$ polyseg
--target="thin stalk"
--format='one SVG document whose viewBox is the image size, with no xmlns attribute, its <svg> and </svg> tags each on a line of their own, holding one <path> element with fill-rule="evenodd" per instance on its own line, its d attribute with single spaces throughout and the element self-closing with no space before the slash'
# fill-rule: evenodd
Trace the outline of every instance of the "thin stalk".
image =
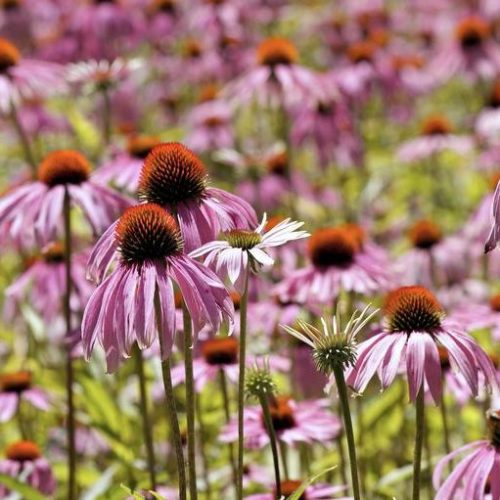
<svg viewBox="0 0 500 500">
<path fill-rule="evenodd" d="M 237 469 L 238 499 L 243 499 L 243 483 L 244 439 L 244 400 L 245 378 L 246 354 L 246 340 L 247 318 L 248 289 L 249 273 L 248 267 L 245 272 L 243 293 L 240 300 L 240 330 L 239 353 L 239 370 L 238 393 L 238 458 Z"/>
<path fill-rule="evenodd" d="M 10 114 L 12 122 L 18 136 L 23 152 L 25 159 L 29 165 L 32 171 L 33 178 L 37 178 L 37 165 L 32 149 L 28 136 L 25 131 L 19 118 L 18 112 L 15 103 L 11 100 L 10 107 Z"/>
<path fill-rule="evenodd" d="M 226 423 L 229 423 L 230 419 L 230 412 L 228 391 L 227 387 L 227 383 L 224 370 L 220 367 L 219 374 L 219 378 L 223 400 Z M 237 469 L 235 464 L 234 447 L 233 443 L 228 443 L 229 451 L 229 456 L 232 473 L 233 482 L 237 493 L 238 489 L 237 474 Z"/>
<path fill-rule="evenodd" d="M 443 429 L 445 450 L 447 455 L 451 453 L 449 426 L 448 423 L 447 406 L 445 401 L 444 394 L 441 399 L 440 411 Z"/>
<path fill-rule="evenodd" d="M 359 474 L 361 486 L 361 490 L 365 492 L 367 491 L 365 481 L 366 477 L 365 470 L 365 462 L 364 457 L 362 453 L 362 439 L 365 434 L 365 428 L 363 416 L 363 409 L 362 398 L 356 398 L 357 422 L 358 431 L 357 434 L 357 442 L 358 448 L 360 452 L 358 460 L 359 470 Z"/>
<path fill-rule="evenodd" d="M 284 474 L 286 480 L 290 479 L 289 478 L 287 454 L 286 444 L 282 441 L 278 441 L 278 445 Z"/>
<path fill-rule="evenodd" d="M 422 387 L 421 387 L 417 396 L 415 404 L 416 406 L 416 427 L 415 442 L 413 468 L 413 489 L 412 500 L 420 500 L 421 480 L 421 468 L 422 450 L 424 438 L 425 417 L 424 410 L 424 392 Z"/>
<path fill-rule="evenodd" d="M 187 427 L 188 466 L 189 482 L 189 488 L 191 500 L 197 500 L 196 470 L 196 459 L 195 414 L 196 410 L 195 405 L 195 397 L 193 367 L 193 343 L 192 324 L 190 315 L 184 302 L 183 304 L 183 329 L 184 351 L 185 373 L 186 399 Z"/>
<path fill-rule="evenodd" d="M 201 407 L 200 398 L 197 394 L 195 398 L 196 408 L 196 417 L 198 422 L 199 430 L 199 449 L 201 458 L 202 468 L 202 472 L 205 484 L 205 490 L 206 500 L 211 500 L 211 487 L 209 477 L 209 468 L 206 451 L 206 447 L 204 446 L 205 440 L 205 427 L 203 419 L 203 415 Z"/>
<path fill-rule="evenodd" d="M 103 132 L 104 142 L 106 146 L 110 144 L 111 138 L 111 103 L 110 98 L 109 91 L 107 87 L 103 87 L 102 92 L 101 90 L 103 101 L 103 114 L 102 118 L 103 122 Z"/>
<path fill-rule="evenodd" d="M 340 475 L 342 484 L 347 484 L 348 481 L 346 473 L 346 461 L 343 443 L 342 440 L 342 435 L 340 435 L 336 438 L 336 442 L 339 455 L 340 465 L 339 470 L 340 468 Z M 330 471 L 333 478 L 334 473 L 334 470 Z"/>
<path fill-rule="evenodd" d="M 72 333 L 70 300 L 72 288 L 71 267 L 72 252 L 71 231 L 71 216 L 70 195 L 66 186 L 65 189 L 63 207 L 64 231 L 64 256 L 66 288 L 63 304 L 64 315 L 66 327 L 66 381 L 67 415 L 66 424 L 68 455 L 68 500 L 73 500 L 77 498 L 76 487 L 76 453 L 75 430 L 74 380 L 74 369 L 72 356 L 71 333 Z"/>
<path fill-rule="evenodd" d="M 161 317 L 162 313 L 158 290 L 156 288 L 154 300 L 155 310 L 160 347 L 160 352 L 162 360 L 162 374 L 166 404 L 167 413 L 175 451 L 179 483 L 178 487 L 179 491 L 179 500 L 187 500 L 187 495 L 185 465 L 182 442 L 173 389 L 171 374 L 170 358 L 166 355 L 161 326 Z"/>
<path fill-rule="evenodd" d="M 153 442 L 152 427 L 148 408 L 147 389 L 147 383 L 144 370 L 144 362 L 141 350 L 137 348 L 136 351 L 136 367 L 139 384 L 140 398 L 140 411 L 142 419 L 143 429 L 143 435 L 146 448 L 148 469 L 150 479 L 151 489 L 155 491 L 157 486 L 156 475 L 155 458 Z"/>
<path fill-rule="evenodd" d="M 353 428 L 349 406 L 347 388 L 342 367 L 339 366 L 334 369 L 334 374 L 338 391 L 340 406 L 344 423 L 344 428 L 348 445 L 349 461 L 351 475 L 353 494 L 355 500 L 360 500 L 361 496 L 359 483 L 355 444 Z"/>
<path fill-rule="evenodd" d="M 276 485 L 276 497 L 281 499 L 281 484 L 279 462 L 278 452 L 277 439 L 270 412 L 268 402 L 266 396 L 262 395 L 259 398 L 262 409 L 265 426 L 269 436 L 272 455 L 273 461 Z"/>
</svg>

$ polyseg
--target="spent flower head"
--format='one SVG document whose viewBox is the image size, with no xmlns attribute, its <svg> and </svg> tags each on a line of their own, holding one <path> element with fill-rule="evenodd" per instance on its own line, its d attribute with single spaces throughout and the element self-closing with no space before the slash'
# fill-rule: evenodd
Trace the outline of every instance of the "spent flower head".
<svg viewBox="0 0 500 500">
<path fill-rule="evenodd" d="M 245 383 L 245 391 L 248 397 L 255 397 L 259 399 L 262 397 L 267 397 L 275 395 L 277 388 L 273 380 L 269 367 L 269 362 L 266 358 L 263 363 L 260 364 L 256 361 L 252 367 L 247 372 Z"/>
<path fill-rule="evenodd" d="M 310 346 L 313 350 L 313 356 L 318 370 L 323 373 L 330 374 L 337 368 L 345 369 L 353 365 L 356 360 L 356 336 L 372 318 L 378 311 L 378 309 L 369 312 L 371 305 L 367 305 L 361 312 L 356 310 L 351 316 L 344 328 L 342 324 L 338 308 L 330 323 L 323 318 L 321 318 L 322 329 L 319 329 L 309 323 L 299 320 L 298 323 L 300 330 L 295 329 L 285 325 L 280 325 L 284 330 L 296 338 Z"/>
</svg>

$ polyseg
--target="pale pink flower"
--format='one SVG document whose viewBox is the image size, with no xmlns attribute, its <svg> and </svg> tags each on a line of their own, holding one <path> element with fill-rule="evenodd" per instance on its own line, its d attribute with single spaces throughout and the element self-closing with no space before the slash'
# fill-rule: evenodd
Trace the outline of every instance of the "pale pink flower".
<svg viewBox="0 0 500 500">
<path fill-rule="evenodd" d="M 218 275 L 227 276 L 229 280 L 241 294 L 244 286 L 243 279 L 247 267 L 255 270 L 263 266 L 271 266 L 275 260 L 267 253 L 270 249 L 283 245 L 289 242 L 308 237 L 308 233 L 299 229 L 305 223 L 292 221 L 288 218 L 266 231 L 267 217 L 265 213 L 258 227 L 253 230 L 233 230 L 223 233 L 223 239 L 208 243 L 190 253 L 193 258 L 204 256 L 205 265 L 213 267 Z"/>
</svg>

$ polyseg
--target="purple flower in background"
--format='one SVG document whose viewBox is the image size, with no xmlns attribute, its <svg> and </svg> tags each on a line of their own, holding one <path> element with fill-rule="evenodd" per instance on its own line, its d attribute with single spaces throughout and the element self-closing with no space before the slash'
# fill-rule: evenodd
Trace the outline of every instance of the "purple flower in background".
<svg viewBox="0 0 500 500">
<path fill-rule="evenodd" d="M 12 418 L 17 412 L 22 401 L 26 401 L 39 410 L 46 411 L 50 408 L 50 396 L 42 389 L 32 385 L 32 376 L 31 372 L 25 371 L 10 373 L 5 373 L 0 375 L 0 422 L 6 422 Z"/>
<path fill-rule="evenodd" d="M 0 461 L 0 474 L 4 474 L 23 481 L 40 491 L 44 495 L 51 496 L 55 493 L 56 487 L 56 482 L 49 462 L 43 457 L 39 448 L 34 442 L 28 441 L 18 441 L 9 445 L 6 450 L 6 458 Z M 9 494 L 9 490 L 4 486 L 0 484 L 0 496 L 5 497 Z"/>
<path fill-rule="evenodd" d="M 94 183 L 90 178 L 91 168 L 86 158 L 79 152 L 72 150 L 60 150 L 49 153 L 38 167 L 38 180 L 26 183 L 11 191 L 0 200 L 0 227 L 6 238 L 26 244 L 38 243 L 44 245 L 56 239 L 60 235 L 62 228 L 62 215 L 65 195 L 67 191 L 72 205 L 79 207 L 95 234 L 101 234 L 117 216 L 131 203 L 112 190 Z"/>
<path fill-rule="evenodd" d="M 270 401 L 270 409 L 273 425 L 279 440 L 289 445 L 297 445 L 301 443 L 319 443 L 326 445 L 339 435 L 341 428 L 340 420 L 326 409 L 330 404 L 325 400 L 302 401 L 298 402 L 284 396 L 278 396 Z M 249 448 L 261 448 L 269 444 L 269 437 L 266 431 L 260 406 L 246 407 L 244 412 L 245 446 Z M 223 429 L 219 438 L 223 442 L 231 443 L 237 440 L 237 422 L 233 418 Z"/>
</svg>

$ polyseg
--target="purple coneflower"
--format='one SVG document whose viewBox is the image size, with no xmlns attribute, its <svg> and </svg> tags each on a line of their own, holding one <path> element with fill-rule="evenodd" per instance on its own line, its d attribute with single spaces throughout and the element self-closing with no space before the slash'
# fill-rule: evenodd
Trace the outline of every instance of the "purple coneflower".
<svg viewBox="0 0 500 500">
<path fill-rule="evenodd" d="M 473 394 L 478 393 L 478 373 L 483 372 L 488 385 L 496 386 L 496 374 L 492 363 L 486 354 L 464 330 L 461 326 L 447 320 L 442 306 L 429 290 L 421 286 L 407 286 L 396 289 L 388 295 L 385 305 L 385 325 L 383 331 L 360 344 L 358 350 L 358 357 L 353 369 L 348 378 L 348 382 L 356 391 L 363 392 L 371 378 L 378 372 L 383 388 L 388 387 L 395 378 L 401 363 L 405 362 L 410 394 L 410 398 L 413 402 L 426 381 L 435 404 L 439 404 L 441 397 L 441 369 L 438 346 L 442 346 L 447 350 L 452 369 L 456 372 L 462 373 Z"/>
<path fill-rule="evenodd" d="M 204 341 L 201 345 L 201 356 L 194 359 L 193 366 L 195 388 L 197 392 L 201 392 L 208 382 L 215 382 L 222 371 L 229 381 L 233 383 L 237 383 L 239 370 L 238 365 L 238 359 L 239 343 L 237 338 L 232 337 L 217 337 Z M 286 373 L 290 368 L 290 360 L 284 357 L 276 355 L 271 355 L 266 358 L 271 370 L 278 371 Z M 184 382 L 185 378 L 184 364 L 180 364 L 172 370 L 172 381 L 174 386 Z M 247 365 L 256 362 L 256 356 L 246 356 Z"/>
<path fill-rule="evenodd" d="M 441 459 L 434 470 L 433 483 L 437 491 L 435 500 L 452 500 L 458 498 L 480 500 L 488 498 L 495 499 L 500 498 L 500 410 L 488 410 L 486 414 L 489 430 L 489 439 L 472 442 L 452 452 Z M 445 481 L 441 482 L 442 473 L 454 458 L 465 452 L 471 453 L 459 462 Z M 490 498 L 487 493 L 491 494 Z"/>
<path fill-rule="evenodd" d="M 92 175 L 92 179 L 98 183 L 106 184 L 110 183 L 118 188 L 130 193 L 136 193 L 138 188 L 141 169 L 147 156 L 155 146 L 159 145 L 161 141 L 156 136 L 140 135 L 132 135 L 127 142 L 126 151 L 120 153 L 110 160 L 105 163 Z"/>
<path fill-rule="evenodd" d="M 6 39 L 0 38 L 0 111 L 7 113 L 12 111 L 12 106 L 16 106 L 21 99 L 42 98 L 58 92 L 64 91 L 66 87 L 64 82 L 63 67 L 57 64 L 48 62 L 23 58 L 17 48 Z"/>
<path fill-rule="evenodd" d="M 42 249 L 41 257 L 36 259 L 21 275 L 6 288 L 5 293 L 6 300 L 5 304 L 6 310 L 14 312 L 27 300 L 30 305 L 36 313 L 40 314 L 46 325 L 52 324 L 62 313 L 61 297 L 66 293 L 66 282 L 63 244 L 54 241 Z M 88 252 L 81 252 L 73 256 L 71 271 L 72 280 L 70 305 L 73 313 L 81 313 L 93 291 L 93 286 L 85 278 L 85 269 L 88 257 Z"/>
<path fill-rule="evenodd" d="M 5 422 L 11 419 L 16 413 L 22 400 L 26 400 L 36 408 L 43 411 L 48 410 L 50 405 L 50 399 L 48 394 L 40 388 L 32 385 L 32 376 L 31 372 L 24 371 L 0 374 L 0 422 Z"/>
<path fill-rule="evenodd" d="M 38 180 L 24 184 L 11 191 L 0 200 L 0 227 L 3 233 L 13 240 L 26 244 L 33 244 L 33 235 L 39 244 L 44 245 L 60 237 L 62 215 L 65 196 L 68 195 L 70 203 L 79 207 L 96 235 L 103 232 L 122 210 L 129 205 L 129 201 L 107 188 L 94 183 L 90 180 L 91 167 L 86 158 L 79 152 L 72 150 L 60 150 L 49 153 L 38 167 Z"/>
<path fill-rule="evenodd" d="M 330 228 L 320 229 L 313 233 L 308 242 L 308 254 L 312 264 L 294 272 L 277 285 L 274 292 L 284 301 L 290 301 L 318 303 L 330 305 L 342 290 L 349 292 L 355 292 L 362 295 L 370 295 L 389 288 L 392 282 L 392 278 L 385 259 L 380 259 L 380 252 L 365 251 L 363 231 L 357 225 L 346 225 Z"/>
<path fill-rule="evenodd" d="M 297 49 L 289 40 L 282 38 L 268 38 L 261 42 L 256 54 L 257 65 L 235 80 L 229 83 L 225 90 L 226 95 L 234 101 L 245 102 L 255 97 L 261 104 L 287 107 L 302 102 L 313 102 L 323 97 L 324 93 L 319 76 L 312 71 L 298 64 L 299 55 Z"/>
<path fill-rule="evenodd" d="M 167 143 L 154 147 L 146 158 L 140 177 L 138 190 L 141 198 L 148 202 L 155 203 L 164 207 L 176 214 L 184 243 L 185 251 L 189 252 L 216 238 L 220 231 L 229 231 L 233 229 L 245 229 L 257 224 L 255 212 L 248 203 L 236 196 L 218 188 L 208 187 L 208 176 L 205 166 L 195 154 L 182 144 L 176 143 Z"/>
<path fill-rule="evenodd" d="M 142 350 L 150 346 L 159 334 L 163 357 L 170 355 L 176 331 L 175 316 L 174 282 L 179 286 L 197 333 L 207 323 L 216 332 L 224 318 L 232 322 L 233 306 L 229 294 L 215 274 L 183 253 L 183 244 L 178 225 L 173 217 L 161 207 L 151 202 L 127 209 L 116 224 L 112 226 L 98 242 L 90 258 L 89 265 L 102 278 L 113 261 L 117 263 L 116 268 L 98 287 L 87 304 L 82 323 L 82 338 L 86 356 L 89 357 L 97 338 L 105 349 L 108 371 L 114 371 L 122 359 L 130 356 L 132 347 L 136 342 Z M 155 313 L 154 298 L 157 293 L 160 307 Z M 116 306 L 121 305 L 121 310 L 117 312 Z M 161 311 L 160 317 L 154 318 Z"/>
<path fill-rule="evenodd" d="M 306 401 L 297 402 L 285 396 L 278 396 L 269 402 L 273 426 L 279 440 L 290 445 L 295 445 L 299 443 L 320 443 L 325 444 L 332 441 L 341 431 L 341 425 L 340 420 L 326 409 L 328 402 L 324 400 Z M 261 406 L 245 407 L 244 417 L 245 443 L 248 448 L 261 448 L 269 443 L 269 438 L 264 425 Z M 234 419 L 223 429 L 220 438 L 222 442 L 235 442 L 238 437 L 238 431 L 236 419 Z"/>
<path fill-rule="evenodd" d="M 0 461 L 0 473 L 19 479 L 23 478 L 26 483 L 40 491 L 44 495 L 51 496 L 55 493 L 56 487 L 56 482 L 50 466 L 47 460 L 43 457 L 39 448 L 34 442 L 28 441 L 18 441 L 9 445 L 6 450 L 6 458 Z M 0 485 L 0 497 L 6 497 L 10 491 L 4 486 Z"/>
<path fill-rule="evenodd" d="M 454 134 L 452 125 L 446 117 L 439 115 L 433 115 L 428 117 L 423 123 L 421 129 L 421 135 L 402 144 L 397 152 L 398 159 L 405 162 L 415 162 L 427 159 L 446 150 L 454 152 L 461 155 L 468 153 L 473 147 L 473 141 L 471 137 L 464 135 L 460 135 Z"/>
</svg>

